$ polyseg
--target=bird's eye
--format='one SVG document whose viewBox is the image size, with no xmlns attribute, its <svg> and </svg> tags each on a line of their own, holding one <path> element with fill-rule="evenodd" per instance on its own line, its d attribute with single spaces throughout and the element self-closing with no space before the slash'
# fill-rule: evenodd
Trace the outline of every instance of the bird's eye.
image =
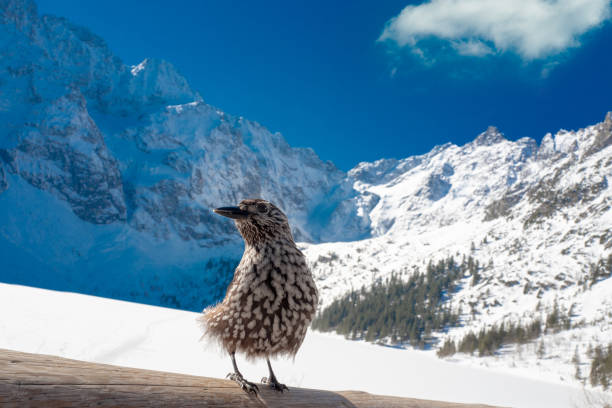
<svg viewBox="0 0 612 408">
<path fill-rule="evenodd" d="M 267 206 L 265 204 L 261 203 L 257 205 L 257 211 L 261 213 L 266 213 L 267 211 Z"/>
</svg>

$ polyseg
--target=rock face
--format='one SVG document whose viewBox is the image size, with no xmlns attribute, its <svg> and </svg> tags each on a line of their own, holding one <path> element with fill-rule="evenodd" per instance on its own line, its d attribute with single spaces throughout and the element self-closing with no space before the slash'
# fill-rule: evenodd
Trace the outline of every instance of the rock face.
<svg viewBox="0 0 612 408">
<path fill-rule="evenodd" d="M 72 93 L 52 101 L 41 111 L 33 114 L 33 121 L 24 126 L 19 136 L 19 142 L 14 149 L 3 149 L 2 157 L 10 172 L 17 174 L 32 185 L 64 199 L 71 205 L 75 214 L 83 220 L 97 224 L 104 224 L 126 220 L 126 208 L 118 164 L 107 149 L 102 135 L 89 115 L 85 106 L 85 101 L 79 93 Z"/>
<path fill-rule="evenodd" d="M 2 166 L 0 166 L 0 194 L 8 188 L 8 182 L 6 178 L 6 175 Z"/>
</svg>

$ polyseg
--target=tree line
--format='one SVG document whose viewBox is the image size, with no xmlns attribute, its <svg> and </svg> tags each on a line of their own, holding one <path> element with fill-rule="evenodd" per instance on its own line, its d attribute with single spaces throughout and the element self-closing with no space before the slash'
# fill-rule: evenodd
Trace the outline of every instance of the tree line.
<svg viewBox="0 0 612 408">
<path fill-rule="evenodd" d="M 589 287 L 591 287 L 598 282 L 605 279 L 612 277 L 612 252 L 606 259 L 602 258 L 597 262 L 591 264 L 588 276 L 589 280 Z"/>
<path fill-rule="evenodd" d="M 544 319 L 537 318 L 528 323 L 503 322 L 499 325 L 495 324 L 488 328 L 483 328 L 477 333 L 470 331 L 457 342 L 447 338 L 437 352 L 439 357 L 443 357 L 451 355 L 457 352 L 473 354 L 477 351 L 479 356 L 488 356 L 493 355 L 505 345 L 516 344 L 524 344 L 539 338 L 542 334 L 550 332 L 558 332 L 562 330 L 569 330 L 571 326 L 572 307 L 566 309 L 559 306 L 557 301 L 555 301 L 551 311 L 547 313 Z"/>
<path fill-rule="evenodd" d="M 612 383 L 612 342 L 606 348 L 599 345 L 593 350 L 593 359 L 591 363 L 591 368 L 589 378 L 591 385 L 594 386 L 601 385 L 606 391 Z"/>
<path fill-rule="evenodd" d="M 453 310 L 445 303 L 449 298 L 449 294 L 456 290 L 460 280 L 469 272 L 473 277 L 477 275 L 478 263 L 472 257 L 464 258 L 459 264 L 452 256 L 436 263 L 430 262 L 423 274 L 418 270 L 405 281 L 395 274 L 385 280 L 376 282 L 370 287 L 352 291 L 335 301 L 318 315 L 313 322 L 313 328 L 322 331 L 335 331 L 349 338 L 371 341 L 378 339 L 388 339 L 395 344 L 409 342 L 413 347 L 423 348 L 432 340 L 430 336 L 432 332 L 445 330 L 446 328 L 458 325 L 461 310 Z"/>
</svg>

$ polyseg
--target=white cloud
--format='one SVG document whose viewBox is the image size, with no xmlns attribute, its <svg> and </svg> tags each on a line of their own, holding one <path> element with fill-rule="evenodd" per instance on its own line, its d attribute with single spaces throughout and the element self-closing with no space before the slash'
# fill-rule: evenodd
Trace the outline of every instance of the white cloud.
<svg viewBox="0 0 612 408">
<path fill-rule="evenodd" d="M 490 47 L 481 41 L 473 39 L 469 39 L 464 41 L 457 41 L 452 44 L 454 49 L 461 55 L 470 56 L 483 56 L 491 54 L 494 52 Z"/>
<path fill-rule="evenodd" d="M 560 53 L 569 48 L 579 45 L 578 38 L 591 29 L 600 25 L 610 17 L 610 0 L 432 0 L 417 6 L 408 6 L 397 16 L 389 20 L 379 40 L 392 40 L 400 46 L 409 46 L 418 54 L 426 47 L 425 40 L 436 39 L 447 41 L 455 52 L 461 55 L 482 56 L 497 52 L 511 51 L 516 53 L 526 60 L 542 59 Z"/>
</svg>

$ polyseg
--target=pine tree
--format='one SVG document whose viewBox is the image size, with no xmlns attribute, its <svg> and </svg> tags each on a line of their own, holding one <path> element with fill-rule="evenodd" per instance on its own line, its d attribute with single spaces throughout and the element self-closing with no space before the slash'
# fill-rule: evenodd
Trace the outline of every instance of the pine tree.
<svg viewBox="0 0 612 408">
<path fill-rule="evenodd" d="M 438 349 L 437 354 L 438 357 L 444 357 L 455 354 L 456 352 L 456 347 L 455 342 L 449 339 L 446 339 L 446 340 L 442 346 Z"/>
<path fill-rule="evenodd" d="M 548 330 L 552 330 L 557 331 L 556 329 L 558 328 L 559 324 L 559 316 L 560 316 L 558 303 L 556 299 L 555 299 L 553 307 L 553 311 L 549 314 L 548 315 L 546 321 L 546 329 Z"/>
<path fill-rule="evenodd" d="M 580 363 L 580 359 L 578 350 L 578 346 L 576 346 L 574 354 L 572 358 L 572 362 L 575 366 L 575 373 L 574 377 L 578 380 L 582 379 L 581 378 Z"/>
<path fill-rule="evenodd" d="M 543 359 L 545 354 L 545 347 L 544 342 L 545 341 L 541 340 L 538 347 L 536 354 L 539 359 Z"/>
<path fill-rule="evenodd" d="M 606 390 L 608 389 L 612 381 L 612 342 L 604 349 L 602 346 L 598 345 L 594 348 L 593 354 L 594 354 L 591 364 L 591 368 L 589 378 L 589 380 L 592 386 L 601 385 Z"/>
</svg>

